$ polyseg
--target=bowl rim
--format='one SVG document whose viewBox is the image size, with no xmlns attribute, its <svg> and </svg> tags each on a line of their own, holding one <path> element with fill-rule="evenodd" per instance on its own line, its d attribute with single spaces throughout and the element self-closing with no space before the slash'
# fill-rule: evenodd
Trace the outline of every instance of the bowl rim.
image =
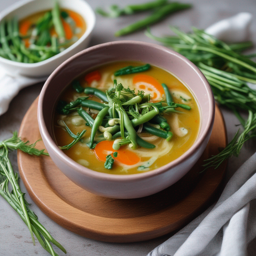
<svg viewBox="0 0 256 256">
<path fill-rule="evenodd" d="M 168 171 L 177 166 L 185 160 L 186 160 L 194 154 L 194 152 L 198 150 L 203 142 L 209 134 L 209 132 L 213 126 L 214 121 L 215 107 L 215 103 L 212 91 L 210 86 L 208 82 L 202 72 L 190 61 L 186 58 L 180 54 L 166 47 L 150 43 L 137 41 L 127 40 L 119 41 L 109 42 L 97 45 L 86 49 L 76 54 L 64 62 L 57 68 L 51 74 L 46 81 L 39 96 L 38 107 L 38 121 L 40 132 L 42 137 L 48 144 L 52 151 L 57 155 L 60 160 L 73 169 L 73 171 L 85 175 L 101 180 L 124 182 L 136 180 L 140 180 L 152 177 Z M 203 133 L 200 137 L 186 152 L 176 159 L 169 163 L 154 170 L 142 173 L 136 174 L 122 175 L 103 173 L 92 170 L 86 167 L 79 164 L 70 158 L 61 150 L 58 147 L 54 141 L 51 137 L 46 127 L 45 122 L 43 118 L 43 109 L 44 97 L 48 87 L 51 81 L 60 70 L 64 67 L 77 58 L 89 52 L 104 48 L 105 47 L 111 45 L 138 45 L 146 47 L 153 48 L 170 53 L 181 59 L 183 61 L 192 69 L 194 70 L 201 80 L 207 92 L 209 104 L 209 114 L 210 116 L 207 122 Z"/>
<path fill-rule="evenodd" d="M 74 43 L 66 49 L 63 51 L 48 59 L 35 63 L 26 63 L 18 62 L 7 59 L 0 56 L 0 61 L 4 64 L 13 65 L 14 67 L 31 68 L 42 67 L 40 66 L 46 65 L 51 62 L 63 56 L 67 53 L 75 48 L 86 39 L 90 35 L 93 30 L 95 26 L 96 20 L 95 14 L 93 10 L 89 4 L 85 1 L 81 0 L 74 0 L 80 2 L 91 12 L 91 16 L 93 17 L 90 22 L 90 26 L 88 26 L 82 36 Z M 17 9 L 29 4 L 33 2 L 35 2 L 35 0 L 23 0 L 13 4 L 7 8 L 3 10 L 0 14 L 0 21 L 1 21 L 6 18 L 5 17 L 13 12 Z M 87 15 L 82 15 L 84 14 L 79 13 L 83 18 L 84 20 Z M 60 0 L 60 4 L 61 4 L 61 0 Z"/>
</svg>

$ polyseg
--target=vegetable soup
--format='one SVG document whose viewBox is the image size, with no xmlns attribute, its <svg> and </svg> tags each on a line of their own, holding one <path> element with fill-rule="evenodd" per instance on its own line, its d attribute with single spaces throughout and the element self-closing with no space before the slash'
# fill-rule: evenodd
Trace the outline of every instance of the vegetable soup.
<svg viewBox="0 0 256 256">
<path fill-rule="evenodd" d="M 192 146 L 198 135 L 200 124 L 200 115 L 197 103 L 194 97 L 187 87 L 171 73 L 152 65 L 129 61 L 106 64 L 79 76 L 62 94 L 56 108 L 56 113 L 54 117 L 54 129 L 56 142 L 66 155 L 78 163 L 95 171 L 112 174 L 136 174 L 156 169 L 178 158 Z"/>
<path fill-rule="evenodd" d="M 86 31 L 86 24 L 81 15 L 73 11 L 66 9 L 61 9 L 57 2 L 53 3 L 53 9 L 35 13 L 19 21 L 15 18 L 5 21 L 4 20 L 0 22 L 0 34 L 1 38 L 6 38 L 0 45 L 0 56 L 14 61 L 28 63 L 36 63 L 50 58 L 63 51 L 76 42 Z"/>
</svg>

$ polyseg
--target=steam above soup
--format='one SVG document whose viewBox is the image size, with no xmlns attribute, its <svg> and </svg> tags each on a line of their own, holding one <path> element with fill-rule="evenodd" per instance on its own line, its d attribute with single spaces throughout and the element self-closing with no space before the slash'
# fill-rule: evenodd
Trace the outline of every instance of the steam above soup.
<svg viewBox="0 0 256 256">
<path fill-rule="evenodd" d="M 170 73 L 157 67 L 136 62 L 127 61 L 106 64 L 84 74 L 72 82 L 70 86 L 63 92 L 58 103 L 54 120 L 54 129 L 56 141 L 65 154 L 80 164 L 95 171 L 113 174 L 136 174 L 156 169 L 178 158 L 192 146 L 196 139 L 200 125 L 200 116 L 198 106 L 192 94 L 183 83 Z"/>
</svg>

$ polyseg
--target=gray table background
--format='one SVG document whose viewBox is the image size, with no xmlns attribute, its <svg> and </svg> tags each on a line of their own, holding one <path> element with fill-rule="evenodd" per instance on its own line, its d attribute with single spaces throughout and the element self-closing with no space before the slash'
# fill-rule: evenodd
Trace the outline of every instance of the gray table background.
<svg viewBox="0 0 256 256">
<path fill-rule="evenodd" d="M 144 242 L 127 244 L 116 244 L 104 243 L 84 238 L 73 233 L 63 228 L 55 223 L 44 214 L 40 210 L 32 201 L 27 194 L 26 197 L 28 201 L 32 203 L 32 209 L 38 216 L 42 224 L 48 229 L 55 239 L 59 241 L 67 250 L 67 255 L 78 256 L 78 255 L 97 256 L 115 256 L 119 255 L 126 256 L 132 255 L 137 256 L 145 255 L 151 250 L 169 237 L 168 235 L 160 238 Z M 200 28 L 205 28 L 219 20 L 236 14 L 242 11 L 256 13 L 256 7 L 255 0 L 216 0 L 212 1 L 200 0 L 180 0 L 180 2 L 189 2 L 194 4 L 194 8 L 172 16 L 157 25 L 152 26 L 152 32 L 158 35 L 169 34 L 168 24 L 175 25 L 186 31 L 192 26 Z M 49 255 L 42 248 L 38 242 L 33 246 L 30 235 L 26 226 L 8 204 L 0 197 L 0 255 L 10 256 L 17 255 Z M 28 108 L 41 91 L 42 84 L 34 85 L 22 90 L 10 105 L 8 112 L 0 117 L 0 141 L 11 136 L 11 132 L 19 129 L 20 124 Z M 100 17 L 97 14 L 97 21 L 90 45 L 94 45 L 115 40 L 133 40 L 153 42 L 144 35 L 142 31 L 120 38 L 115 38 L 113 35 L 115 31 L 132 22 L 145 16 L 145 14 L 139 14 L 135 16 L 119 18 L 114 20 Z M 238 159 L 233 157 L 229 162 L 228 177 L 250 156 L 256 151 L 255 141 L 246 143 Z M 227 110 L 222 108 L 227 128 L 228 139 L 231 140 L 237 130 L 238 120 Z M 108 6 L 111 4 L 118 3 L 122 6 L 131 3 L 145 2 L 145 0 L 126 0 L 122 1 L 112 0 L 88 0 L 87 2 L 94 8 L 101 6 Z M 0 0 L 0 11 L 18 1 L 16 0 Z M 251 31 L 252 31 L 251 39 L 256 43 L 256 25 L 256 19 L 254 18 Z M 249 246 L 249 255 L 256 255 L 256 244 L 254 240 Z M 11 159 L 15 170 L 17 170 L 16 152 L 11 153 Z M 56 250 L 59 255 L 64 255 L 61 251 Z M 26 191 L 22 183 L 22 191 Z"/>
</svg>

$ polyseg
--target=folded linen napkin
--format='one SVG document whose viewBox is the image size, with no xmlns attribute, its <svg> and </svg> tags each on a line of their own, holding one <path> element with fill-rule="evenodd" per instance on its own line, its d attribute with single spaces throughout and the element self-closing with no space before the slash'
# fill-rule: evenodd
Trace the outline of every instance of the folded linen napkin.
<svg viewBox="0 0 256 256">
<path fill-rule="evenodd" d="M 210 208 L 173 236 L 148 254 L 148 256 L 239 256 L 243 256 L 247 255 L 247 246 L 256 236 L 256 199 L 256 166 L 256 152 L 252 157 L 247 160 L 236 172 L 227 184 L 221 196 L 215 206 Z M 206 32 L 213 35 L 222 40 L 232 42 L 240 42 L 248 39 L 249 28 L 252 19 L 252 15 L 248 13 L 240 13 L 240 14 L 219 22 L 206 29 Z"/>
<path fill-rule="evenodd" d="M 215 206 L 211 209 L 209 209 L 169 239 L 149 253 L 148 256 L 223 256 L 243 256 L 247 255 L 247 244 L 256 237 L 256 201 L 252 201 L 256 198 L 256 152 L 236 171 L 227 184 L 221 196 Z M 247 226 L 247 222 L 251 223 Z"/>
<path fill-rule="evenodd" d="M 0 69 L 0 116 L 6 112 L 12 99 L 17 95 L 20 90 L 28 86 L 36 83 L 41 82 L 46 80 L 46 78 L 30 78 L 22 76 L 17 75 L 15 76 L 11 76 L 5 73 L 4 70 Z"/>
</svg>

